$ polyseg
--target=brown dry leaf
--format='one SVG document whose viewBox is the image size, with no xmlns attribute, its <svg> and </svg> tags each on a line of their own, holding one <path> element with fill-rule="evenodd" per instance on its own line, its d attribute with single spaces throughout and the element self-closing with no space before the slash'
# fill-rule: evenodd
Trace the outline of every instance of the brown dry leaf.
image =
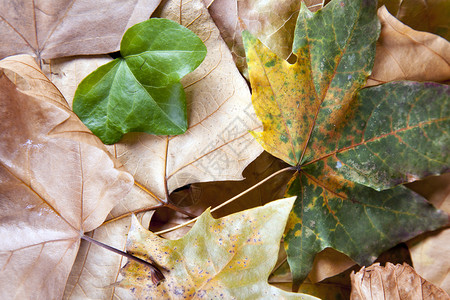
<svg viewBox="0 0 450 300">
<path fill-rule="evenodd" d="M 128 299 L 132 297 L 125 289 L 117 289 L 111 284 L 118 280 L 120 269 L 126 261 L 123 257 L 89 243 L 83 240 L 65 288 L 64 299 L 111 299 L 115 298 Z M 77 57 L 53 59 L 42 65 L 45 73 L 62 93 L 71 106 L 75 90 L 83 78 L 100 66 L 112 60 L 107 54 L 102 56 Z M 114 222 L 105 224 L 89 233 L 91 237 L 115 248 L 125 251 L 126 238 L 131 221 L 131 216 Z M 118 216 L 143 207 L 157 206 L 158 202 L 136 186 L 133 187 L 129 194 L 112 210 L 106 219 L 111 219 Z M 150 223 L 142 220 L 143 214 L 140 214 L 140 223 Z M 151 211 L 144 216 L 151 215 Z M 112 149 L 110 145 L 106 147 Z"/>
<path fill-rule="evenodd" d="M 38 0 L 34 1 L 24 0 L 1 0 L 0 5 L 0 36 L 7 37 L 7 41 L 3 41 L 0 45 L 0 58 L 16 54 L 29 54 L 41 59 L 45 59 L 66 56 L 89 54 L 99 54 L 117 51 L 123 34 L 128 28 L 137 23 L 148 19 L 159 4 L 161 0 L 123 0 L 119 1 L 99 0 L 94 1 L 66 0 Z M 113 19 L 113 26 L 110 25 Z"/>
<path fill-rule="evenodd" d="M 357 264 L 352 259 L 338 251 L 331 248 L 327 248 L 315 255 L 313 266 L 306 280 L 309 285 L 313 285 L 331 277 L 338 275 Z M 269 282 L 285 283 L 289 282 L 292 288 L 292 275 L 290 271 L 289 266 L 286 260 L 286 253 L 284 251 L 280 253 L 279 258 L 280 263 L 277 266 L 272 275 Z M 302 292 L 308 293 L 306 290 Z M 314 294 L 319 297 L 321 296 Z"/>
<path fill-rule="evenodd" d="M 238 1 L 234 0 L 203 0 L 203 2 L 208 9 L 210 14 L 219 30 L 220 30 L 221 35 L 231 52 L 237 67 L 242 73 L 246 73 L 247 66 L 246 63 L 245 53 L 238 16 Z"/>
<path fill-rule="evenodd" d="M 88 75 L 99 67 L 113 60 L 111 56 L 107 55 L 98 55 L 96 56 L 84 56 L 54 59 L 43 61 L 42 66 L 42 70 L 44 73 L 52 82 L 56 86 L 67 101 L 71 108 L 74 95 L 79 83 Z"/>
<path fill-rule="evenodd" d="M 133 180 L 129 174 L 120 170 L 120 165 L 113 160 L 101 142 L 94 136 L 88 130 L 71 111 L 61 94 L 39 69 L 31 56 L 15 56 L 0 61 L 0 98 L 0 109 L 2 138 L 0 142 L 0 238 L 2 242 L 0 249 L 0 298 L 5 299 L 57 299 L 62 297 L 65 285 L 80 244 L 80 238 L 83 233 L 94 229 L 102 223 L 111 209 L 122 199 L 132 186 Z M 17 85 L 12 82 L 9 78 L 13 78 Z"/>
<path fill-rule="evenodd" d="M 402 299 L 435 299 L 444 300 L 450 298 L 443 290 L 435 286 L 422 278 L 416 273 L 412 267 L 405 263 L 402 265 L 398 264 L 394 265 L 388 262 L 384 268 L 377 263 L 368 267 L 364 267 L 357 273 L 352 272 L 351 277 L 352 285 L 351 300 L 357 300 L 361 299 L 368 300 L 378 300 L 387 299 L 391 300 Z"/>
<path fill-rule="evenodd" d="M 261 153 L 262 149 L 248 132 L 260 127 L 252 106 L 249 88 L 237 69 L 228 50 L 208 12 L 200 0 L 185 2 L 181 5 L 180 1 L 171 0 L 163 4 L 159 12 L 160 16 L 177 21 L 197 34 L 205 43 L 208 53 L 203 63 L 193 72 L 183 78 L 188 106 L 189 128 L 185 134 L 171 137 L 150 135 L 145 133 L 133 133 L 125 135 L 121 141 L 114 145 L 114 152 L 140 186 L 162 200 L 166 200 L 170 191 L 190 183 L 225 180 L 242 180 L 242 170 Z"/>
<path fill-rule="evenodd" d="M 300 286 L 298 292 L 314 296 L 324 300 L 329 299 L 349 299 L 351 290 L 350 279 L 350 270 L 347 271 L 334 276 L 321 282 L 316 283 L 312 283 L 308 277 Z M 286 264 L 281 272 L 276 276 L 271 276 L 269 279 L 269 283 L 286 291 L 292 291 L 292 277 L 290 273 L 289 266 Z M 281 276 L 284 272 L 285 276 Z"/>
<path fill-rule="evenodd" d="M 443 289 L 450 294 L 450 229 L 445 229 L 440 231 L 423 235 L 408 242 L 410 253 L 415 269 L 422 277 Z M 448 173 L 438 177 L 430 177 L 424 180 L 408 185 L 412 189 L 425 197 L 436 207 L 450 213 L 450 174 Z"/>
<path fill-rule="evenodd" d="M 416 31 L 405 25 L 390 15 L 385 6 L 378 9 L 378 16 L 382 25 L 380 37 L 377 43 L 376 53 L 374 66 L 372 74 L 369 78 L 366 86 L 370 86 L 397 80 L 430 81 L 443 82 L 450 79 L 450 43 L 441 37 L 429 33 Z"/>
<path fill-rule="evenodd" d="M 292 45 L 294 37 L 294 32 L 300 7 L 302 1 L 297 0 L 281 1 L 271 0 L 273 1 L 250 0 L 245 1 L 238 1 L 238 15 L 246 25 L 248 30 L 253 34 L 270 49 L 281 58 L 286 59 L 292 54 Z M 319 0 L 307 0 L 303 3 L 312 11 L 316 11 L 323 6 L 323 1 Z"/>
<path fill-rule="evenodd" d="M 450 39 L 450 24 L 448 19 L 450 15 L 450 2 L 447 0 L 435 0 L 431 1 L 415 0 L 382 0 L 377 3 L 381 6 L 383 3 L 394 16 L 405 24 L 416 30 L 425 31 L 440 35 L 448 40 Z"/>
<path fill-rule="evenodd" d="M 43 63 L 43 71 L 46 75 L 61 92 L 71 107 L 73 98 L 77 87 L 84 77 L 88 75 L 100 66 L 107 63 L 113 59 L 107 55 L 100 55 L 94 56 L 83 57 L 85 56 L 76 57 L 53 59 Z M 146 207 L 157 206 L 160 202 L 137 186 L 135 184 L 130 192 L 120 204 L 114 208 L 108 217 L 110 219 L 126 213 Z M 105 146 L 115 157 L 117 157 L 114 146 Z M 114 239 L 120 239 L 120 236 L 111 238 Z"/>
<path fill-rule="evenodd" d="M 220 31 L 222 36 L 232 53 L 236 63 L 241 72 L 246 73 L 245 51 L 241 34 L 242 29 L 239 20 L 240 17 L 249 30 L 263 42 L 273 51 L 281 57 L 285 59 L 291 55 L 292 40 L 301 0 L 278 1 L 274 0 L 269 1 L 253 0 L 238 1 L 234 0 L 203 0 Z M 312 11 L 316 11 L 323 6 L 323 0 L 304 0 L 306 6 Z"/>
<path fill-rule="evenodd" d="M 185 135 L 172 138 L 170 142 L 167 170 L 173 172 L 169 183 L 173 190 L 184 182 L 176 183 L 185 170 L 189 176 L 197 176 L 202 180 L 200 171 L 212 167 L 216 173 L 209 176 L 213 181 L 221 171 L 228 178 L 239 178 L 241 170 L 259 154 L 262 150 L 247 132 L 259 126 L 253 112 L 248 87 L 236 69 L 229 52 L 209 18 L 206 10 L 197 9 L 202 4 L 193 2 L 189 4 L 183 3 L 183 9 L 190 12 L 196 8 L 193 15 L 183 17 L 184 26 L 199 16 L 201 17 L 187 27 L 197 32 L 206 42 L 208 49 L 208 56 L 200 69 L 185 78 L 185 83 L 191 118 L 191 128 Z M 146 207 L 157 206 L 158 202 L 148 192 L 157 194 L 161 199 L 165 199 L 164 180 L 165 146 L 166 138 L 142 134 L 129 134 L 117 145 L 108 147 L 115 156 L 123 156 L 138 167 L 129 169 L 142 180 L 144 190 L 136 184 L 129 194 L 109 215 L 108 219 Z M 127 298 L 123 290 L 116 289 L 110 284 L 116 281 L 122 260 L 115 255 L 94 247 L 81 244 L 85 252 L 80 251 L 69 279 L 64 297 L 74 299 L 83 297 L 104 299 L 117 298 Z M 76 85 L 91 71 L 108 59 L 103 57 L 90 58 L 57 59 L 44 66 L 53 81 L 71 102 Z M 123 250 L 130 218 L 126 218 L 100 227 L 93 232 L 94 238 Z M 176 3 L 166 3 L 170 6 L 175 6 L 179 9 Z M 208 161 L 210 156 L 218 160 Z M 221 82 L 219 91 L 218 86 L 216 82 Z M 192 164 L 191 168 L 182 166 Z"/>
<path fill-rule="evenodd" d="M 113 283 L 118 281 L 120 268 L 126 263 L 127 259 L 110 251 L 87 242 L 83 240 L 79 251 L 67 281 L 63 299 L 133 299 L 132 295 L 127 290 L 121 289 L 117 289 Z M 131 221 L 131 217 L 127 217 L 110 223 L 104 224 L 88 234 L 91 237 L 115 248 L 125 251 L 126 238 L 130 228 Z M 142 218 L 149 216 L 141 213 L 138 217 L 140 222 L 145 222 Z"/>
</svg>

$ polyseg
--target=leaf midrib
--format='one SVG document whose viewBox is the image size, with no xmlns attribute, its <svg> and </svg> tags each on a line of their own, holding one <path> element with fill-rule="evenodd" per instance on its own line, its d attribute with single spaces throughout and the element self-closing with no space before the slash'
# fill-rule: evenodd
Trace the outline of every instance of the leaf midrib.
<svg viewBox="0 0 450 300">
<path fill-rule="evenodd" d="M 196 50 L 190 50 L 192 51 L 186 50 L 149 50 L 134 54 L 130 54 L 123 57 L 124 59 L 128 58 L 141 56 L 145 54 L 164 54 L 171 53 L 169 54 L 184 53 L 203 53 L 206 51 Z"/>
<path fill-rule="evenodd" d="M 353 148 L 372 142 L 385 138 L 392 135 L 396 135 L 397 133 L 402 132 L 416 128 L 420 128 L 424 125 L 434 124 L 432 123 L 447 121 L 445 120 L 450 120 L 450 117 L 444 117 L 442 118 L 434 119 L 429 121 L 417 123 L 416 125 L 410 126 L 409 126 L 392 131 L 372 138 L 343 148 L 334 151 L 330 153 L 326 154 L 319 158 L 313 160 L 302 165 L 302 166 L 306 166 L 314 163 L 321 160 L 325 159 L 338 153 L 344 152 Z"/>
<path fill-rule="evenodd" d="M 183 132 L 185 130 L 182 128 L 177 124 L 175 124 L 167 114 L 160 106 L 158 102 L 154 100 L 154 99 L 149 93 L 147 90 L 142 84 L 136 77 L 132 70 L 128 65 L 126 62 L 125 58 L 123 62 L 129 70 L 133 77 L 139 85 L 145 92 L 148 96 L 155 104 L 163 115 L 165 116 L 168 121 L 178 128 Z M 134 106 L 134 103 L 133 104 Z"/>
<path fill-rule="evenodd" d="M 360 19 L 360 15 L 362 8 L 362 1 L 356 19 L 357 20 L 353 25 L 351 32 L 348 37 L 344 48 L 342 51 L 342 55 L 340 56 L 332 75 L 330 82 L 327 86 L 319 105 L 311 126 L 310 131 L 307 138 L 307 141 L 303 150 L 300 158 L 297 165 L 301 164 L 301 163 L 308 147 L 316 124 L 317 118 L 322 107 L 322 105 L 328 93 L 328 91 L 334 79 L 338 69 L 341 61 L 346 52 L 348 46 L 354 34 L 357 25 L 359 25 Z M 310 65 L 311 75 L 313 74 L 313 70 L 311 56 L 309 39 L 309 35 L 306 35 L 306 39 L 308 40 L 308 52 Z M 317 93 L 316 88 L 314 82 L 313 83 L 314 90 L 317 98 Z M 307 28 L 306 18 L 304 19 L 305 28 Z M 315 78 L 312 76 L 312 81 Z"/>
</svg>

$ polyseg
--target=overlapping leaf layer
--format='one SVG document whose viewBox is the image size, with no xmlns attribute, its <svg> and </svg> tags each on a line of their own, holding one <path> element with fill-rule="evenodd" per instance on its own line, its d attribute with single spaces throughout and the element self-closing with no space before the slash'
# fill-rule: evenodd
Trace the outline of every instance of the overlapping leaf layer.
<svg viewBox="0 0 450 300">
<path fill-rule="evenodd" d="M 395 82 L 361 90 L 372 69 L 379 29 L 376 13 L 376 1 L 357 0 L 333 1 L 323 9 L 314 14 L 302 6 L 297 22 L 293 47 L 298 61 L 292 65 L 278 57 L 247 32 L 244 36 L 255 110 L 264 125 L 264 131 L 252 133 L 267 151 L 298 168 L 288 187 L 287 196 L 298 196 L 286 228 L 285 244 L 296 287 L 305 278 L 311 267 L 315 254 L 327 247 L 332 247 L 348 255 L 360 264 L 370 263 L 383 251 L 422 232 L 435 229 L 445 224 L 448 219 L 446 214 L 437 210 L 418 195 L 401 186 L 397 185 L 447 171 L 450 161 L 448 132 L 450 128 L 449 100 L 450 90 L 446 85 L 410 82 Z"/>
</svg>

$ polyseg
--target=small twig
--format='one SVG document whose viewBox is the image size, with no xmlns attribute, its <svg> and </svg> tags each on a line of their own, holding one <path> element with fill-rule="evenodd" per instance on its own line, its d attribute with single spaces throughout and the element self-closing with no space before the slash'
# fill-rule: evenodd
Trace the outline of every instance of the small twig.
<svg viewBox="0 0 450 300">
<path fill-rule="evenodd" d="M 166 145 L 165 150 L 164 169 L 164 186 L 166 201 L 167 204 L 170 201 L 168 188 L 167 171 L 168 151 L 169 145 L 169 136 L 166 136 Z"/>
<path fill-rule="evenodd" d="M 213 212 L 229 204 L 235 200 L 246 194 L 277 175 L 286 171 L 294 171 L 298 169 L 295 167 L 288 167 L 283 169 L 282 169 L 270 175 L 261 181 L 244 191 L 232 198 L 219 205 L 212 209 L 211 208 L 211 212 Z M 154 234 L 160 235 L 186 226 L 190 224 L 195 222 L 199 217 L 197 217 L 189 221 L 173 227 L 168 229 L 157 232 Z"/>
<path fill-rule="evenodd" d="M 128 258 L 129 259 L 135 261 L 148 267 L 151 269 L 151 275 L 152 281 L 155 285 L 159 284 L 159 282 L 165 279 L 165 277 L 159 269 L 154 265 L 144 260 L 134 256 L 130 254 L 117 249 L 110 246 L 102 243 L 88 236 L 82 234 L 81 238 L 89 242 L 99 246 L 110 251 Z"/>
<path fill-rule="evenodd" d="M 169 136 L 166 136 L 165 158 L 164 163 L 164 186 L 165 194 L 166 200 L 165 198 L 164 206 L 168 208 L 193 218 L 197 217 L 197 216 L 176 206 L 171 203 L 170 202 L 170 196 L 168 186 L 167 167 L 168 155 L 169 143 L 170 141 Z"/>
</svg>

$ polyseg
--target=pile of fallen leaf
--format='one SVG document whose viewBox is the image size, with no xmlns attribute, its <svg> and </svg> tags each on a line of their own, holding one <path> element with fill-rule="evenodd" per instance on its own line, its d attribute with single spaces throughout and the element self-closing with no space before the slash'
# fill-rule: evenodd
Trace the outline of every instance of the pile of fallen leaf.
<svg viewBox="0 0 450 300">
<path fill-rule="evenodd" d="M 296 63 L 295 32 L 301 1 L 166 0 L 88 1 L 18 1 L 4 1 L 0 7 L 0 125 L 2 134 L 0 148 L 0 299 L 76 299 L 191 298 L 195 297 L 253 299 L 263 298 L 324 299 L 378 299 L 377 295 L 397 299 L 446 299 L 450 290 L 449 269 L 450 229 L 445 228 L 410 239 L 422 232 L 442 227 L 450 210 L 450 176 L 431 177 L 407 185 L 442 211 L 435 210 L 418 195 L 398 186 L 421 211 L 412 217 L 428 219 L 400 237 L 390 237 L 388 231 L 358 232 L 358 223 L 369 222 L 359 216 L 336 216 L 326 200 L 320 205 L 311 204 L 311 210 L 326 209 L 332 213 L 324 218 L 324 224 L 334 217 L 358 242 L 348 249 L 335 241 L 306 248 L 303 260 L 289 264 L 291 248 L 303 249 L 293 237 L 303 234 L 295 221 L 313 228 L 319 219 L 302 214 L 307 210 L 299 210 L 300 186 L 322 187 L 321 180 L 334 189 L 322 194 L 325 198 L 334 193 L 346 201 L 347 181 L 331 171 L 326 179 L 307 163 L 297 175 L 290 166 L 303 165 L 303 158 L 317 161 L 333 141 L 321 142 L 307 128 L 295 131 L 313 138 L 313 146 L 300 145 L 293 150 L 270 146 L 274 136 L 266 133 L 278 125 L 265 114 L 271 103 L 254 99 L 266 93 L 258 84 L 261 65 L 276 67 L 278 72 L 302 71 L 302 63 Z M 144 133 L 128 133 L 116 144 L 106 147 L 72 112 L 71 105 L 76 88 L 83 78 L 98 67 L 113 59 L 104 53 L 116 52 L 126 29 L 150 16 L 174 20 L 199 36 L 207 48 L 207 56 L 198 69 L 182 78 L 188 104 L 189 128 L 185 134 L 176 136 L 157 136 Z M 380 35 L 371 42 L 376 48 L 373 67 L 369 78 L 358 83 L 373 86 L 400 80 L 447 82 L 450 78 L 450 56 L 448 18 L 450 6 L 447 1 L 424 2 L 412 1 L 381 1 L 389 8 L 379 7 Z M 150 268 L 81 239 L 84 235 L 154 263 L 167 277 L 158 285 L 153 284 Z M 408 263 L 414 267 L 386 264 L 385 268 L 375 265 L 361 269 L 354 261 L 370 265 L 382 251 L 379 262 Z M 211 210 L 215 217 L 229 216 L 214 220 L 207 208 L 217 206 L 249 188 L 253 188 L 223 208 Z M 440 154 L 443 161 L 448 160 L 448 138 L 443 137 Z M 318 11 L 326 1 L 304 1 L 311 11 Z M 448 109 L 443 108 L 436 120 L 448 122 Z M 427 175 L 408 176 L 402 183 L 412 182 Z M 291 84 L 295 79 L 277 74 L 283 82 Z M 171 229 L 200 215 L 195 223 Z M 326 163 L 340 169 L 342 165 L 332 158 Z M 260 185 L 254 185 L 276 172 L 281 173 Z M 312 229 L 302 241 L 315 244 L 306 238 L 318 233 Z M 257 63 L 252 57 L 267 57 L 267 62 Z M 359 253 L 373 253 L 372 257 L 360 259 Z M 306 121 L 318 117 L 298 115 Z M 284 238 L 288 254 L 279 243 Z M 334 2 L 338 5 L 348 5 L 348 1 Z M 386 250 L 407 239 L 405 244 Z M 448 101 L 448 93 L 439 98 Z M 329 130 L 329 123 L 319 125 Z M 423 135 L 433 135 L 432 128 Z M 242 27 L 248 29 L 242 38 Z M 275 201 L 286 196 L 298 196 Z"/>
</svg>

